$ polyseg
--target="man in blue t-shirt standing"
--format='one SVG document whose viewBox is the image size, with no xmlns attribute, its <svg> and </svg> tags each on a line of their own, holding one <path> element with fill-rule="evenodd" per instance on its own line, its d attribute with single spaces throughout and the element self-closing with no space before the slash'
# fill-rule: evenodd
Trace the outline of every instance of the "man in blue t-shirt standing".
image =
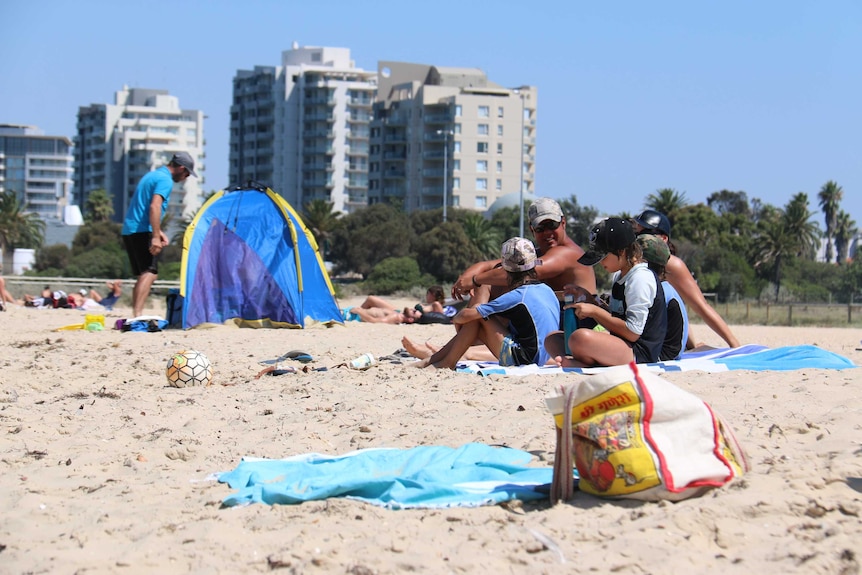
<svg viewBox="0 0 862 575">
<path fill-rule="evenodd" d="M 161 228 L 161 222 L 167 208 L 173 184 L 183 182 L 191 175 L 197 177 L 194 168 L 194 159 L 186 152 L 177 152 L 167 164 L 143 176 L 137 186 L 129 206 L 122 230 L 123 241 L 130 260 L 133 274 L 137 277 L 132 296 L 134 317 L 140 316 L 152 285 L 158 276 L 158 257 L 162 250 L 169 242 L 168 237 Z"/>
</svg>

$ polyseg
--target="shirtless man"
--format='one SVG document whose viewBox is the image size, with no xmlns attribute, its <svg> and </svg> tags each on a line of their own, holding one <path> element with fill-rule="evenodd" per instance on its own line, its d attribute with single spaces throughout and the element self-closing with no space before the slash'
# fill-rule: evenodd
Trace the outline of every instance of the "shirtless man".
<svg viewBox="0 0 862 575">
<path fill-rule="evenodd" d="M 555 200 L 548 198 L 538 198 L 529 206 L 528 217 L 540 263 L 535 268 L 538 280 L 552 288 L 562 301 L 564 287 L 570 284 L 581 287 L 590 294 L 596 294 L 596 282 L 593 268 L 578 263 L 578 259 L 586 252 L 566 234 L 566 221 L 561 208 Z M 470 307 L 490 301 L 506 291 L 507 273 L 502 267 L 500 259 L 477 262 L 464 271 L 452 287 L 452 297 L 461 300 L 470 293 Z M 417 344 L 405 336 L 401 343 L 407 351 L 422 360 L 436 351 L 425 344 Z M 490 352 L 472 350 L 464 358 L 469 359 L 490 359 Z"/>
</svg>

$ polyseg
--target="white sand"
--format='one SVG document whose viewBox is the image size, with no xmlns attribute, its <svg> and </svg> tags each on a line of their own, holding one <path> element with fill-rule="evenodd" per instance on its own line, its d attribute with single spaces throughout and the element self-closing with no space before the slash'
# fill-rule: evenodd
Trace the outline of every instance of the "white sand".
<svg viewBox="0 0 862 575">
<path fill-rule="evenodd" d="M 554 384 L 580 377 L 558 375 L 540 378 L 482 377 L 382 363 L 363 373 L 334 366 L 368 351 L 380 357 L 398 350 L 402 335 L 443 344 L 452 333 L 451 326 L 395 326 L 352 323 L 327 329 L 319 325 L 305 330 L 255 330 L 230 327 L 149 333 L 51 331 L 57 327 L 84 321 L 82 312 L 14 307 L 0 315 L 0 455 L 0 573 L 232 573 L 280 571 L 286 573 L 577 573 L 859 573 L 862 532 L 862 369 L 670 374 L 664 377 L 704 398 L 731 422 L 750 457 L 754 471 L 727 487 L 677 504 L 603 500 L 579 493 L 570 504 L 516 504 L 471 509 L 391 511 L 340 498 L 294 506 L 220 508 L 220 502 L 232 491 L 224 484 L 200 481 L 213 472 L 232 470 L 244 455 L 277 458 L 310 452 L 337 454 L 364 447 L 458 446 L 467 442 L 507 445 L 535 453 L 537 465 L 552 465 L 554 425 L 542 402 Z M 772 346 L 815 344 L 862 363 L 860 329 L 736 327 L 741 341 Z M 173 389 L 165 385 L 164 367 L 169 355 L 185 347 L 204 351 L 214 363 L 217 381 L 209 388 Z M 305 350 L 330 370 L 253 379 L 262 361 L 294 349 Z M 715 346 L 721 342 L 703 326 L 696 326 L 698 337 Z M 535 533 L 553 540 L 560 553 L 541 544 Z M 110 324 L 130 310 L 107 313 Z"/>
</svg>

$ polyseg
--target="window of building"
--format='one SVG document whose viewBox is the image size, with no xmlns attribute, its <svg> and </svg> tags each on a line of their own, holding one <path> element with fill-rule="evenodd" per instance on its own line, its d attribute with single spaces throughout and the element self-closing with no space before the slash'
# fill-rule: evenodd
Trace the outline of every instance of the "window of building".
<svg viewBox="0 0 862 575">
<path fill-rule="evenodd" d="M 477 178 L 476 181 L 476 189 L 479 190 L 487 190 L 488 188 L 488 182 L 487 178 Z"/>
<path fill-rule="evenodd" d="M 486 160 L 477 160 L 476 165 L 476 171 L 479 173 L 486 173 L 488 170 L 488 161 Z"/>
<path fill-rule="evenodd" d="M 478 109 L 478 117 L 482 118 L 486 118 L 489 117 L 490 113 L 489 106 L 479 106 Z"/>
<path fill-rule="evenodd" d="M 458 105 L 455 105 L 455 117 L 461 117 L 462 115 L 462 107 L 460 104 L 456 104 Z"/>
<path fill-rule="evenodd" d="M 499 125 L 497 125 L 497 135 L 499 136 L 503 136 L 503 125 L 501 124 Z"/>
<path fill-rule="evenodd" d="M 453 195 L 451 199 L 451 205 L 454 207 L 459 207 L 460 205 L 460 197 L 456 195 Z"/>
<path fill-rule="evenodd" d="M 460 141 L 456 141 L 454 142 L 453 143 L 453 153 L 460 153 L 461 151 L 461 143 Z"/>
<path fill-rule="evenodd" d="M 453 171 L 460 171 L 461 167 L 461 163 L 460 159 L 454 159 L 452 163 Z"/>
<path fill-rule="evenodd" d="M 498 155 L 502 155 L 503 153 L 503 144 L 501 143 L 497 143 L 497 153 Z"/>
<path fill-rule="evenodd" d="M 486 209 L 487 207 L 487 196 L 476 196 L 475 201 L 475 207 L 481 209 Z"/>
<path fill-rule="evenodd" d="M 453 178 L 452 179 L 452 189 L 460 189 L 460 177 L 455 177 Z"/>
<path fill-rule="evenodd" d="M 496 179 L 495 182 L 495 189 L 499 191 L 502 190 L 502 180 L 500 179 Z"/>
<path fill-rule="evenodd" d="M 455 125 L 454 123 L 453 132 L 455 134 L 461 134 L 461 125 L 460 123 L 456 123 Z"/>
<path fill-rule="evenodd" d="M 481 136 L 485 136 L 489 135 L 489 125 L 487 124 L 478 124 L 477 129 L 477 134 Z"/>
<path fill-rule="evenodd" d="M 499 106 L 497 110 L 497 117 L 499 118 L 503 118 L 504 116 L 504 108 L 501 106 Z"/>
<path fill-rule="evenodd" d="M 503 162 L 501 161 L 497 161 L 496 164 L 496 171 L 497 173 L 501 173 L 503 170 Z"/>
<path fill-rule="evenodd" d="M 486 142 L 477 142 L 477 153 L 488 153 L 488 143 Z"/>
</svg>

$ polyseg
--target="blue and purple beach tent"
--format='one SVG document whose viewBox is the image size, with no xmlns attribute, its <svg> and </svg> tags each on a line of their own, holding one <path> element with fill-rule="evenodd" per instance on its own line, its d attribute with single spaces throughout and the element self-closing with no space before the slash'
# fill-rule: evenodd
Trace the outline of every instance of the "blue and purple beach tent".
<svg viewBox="0 0 862 575">
<path fill-rule="evenodd" d="M 203 323 L 220 323 L 236 318 L 240 326 L 303 328 L 307 321 L 343 323 L 343 319 L 314 237 L 288 202 L 268 187 L 251 184 L 216 193 L 203 205 L 185 232 L 180 283 L 182 302 L 182 328 L 187 329 Z"/>
</svg>

